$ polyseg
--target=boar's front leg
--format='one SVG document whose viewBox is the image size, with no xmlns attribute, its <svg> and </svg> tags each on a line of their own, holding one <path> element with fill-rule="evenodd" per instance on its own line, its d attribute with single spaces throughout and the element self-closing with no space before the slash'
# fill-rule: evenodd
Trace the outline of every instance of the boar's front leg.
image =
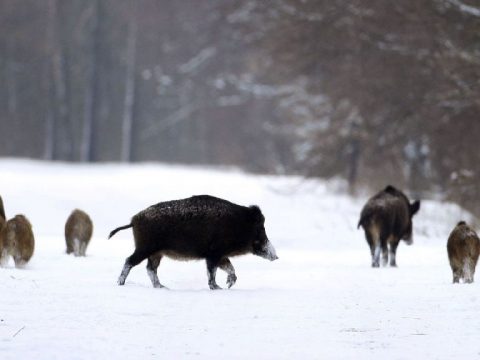
<svg viewBox="0 0 480 360">
<path fill-rule="evenodd" d="M 209 258 L 207 258 L 206 261 L 208 276 L 208 283 L 211 290 L 214 290 L 221 289 L 221 287 L 217 285 L 216 280 L 215 282 L 216 272 L 220 261 Z"/>
<path fill-rule="evenodd" d="M 228 288 L 231 288 L 235 283 L 237 279 L 237 277 L 235 273 L 235 270 L 233 266 L 228 258 L 224 258 L 219 262 L 219 267 L 228 274 L 227 281 Z"/>
<path fill-rule="evenodd" d="M 164 287 L 160 282 L 157 274 L 157 270 L 159 265 L 162 258 L 162 254 L 157 254 L 153 255 L 148 258 L 147 267 L 147 272 L 151 280 L 153 287 L 158 288 L 162 288 Z"/>
</svg>

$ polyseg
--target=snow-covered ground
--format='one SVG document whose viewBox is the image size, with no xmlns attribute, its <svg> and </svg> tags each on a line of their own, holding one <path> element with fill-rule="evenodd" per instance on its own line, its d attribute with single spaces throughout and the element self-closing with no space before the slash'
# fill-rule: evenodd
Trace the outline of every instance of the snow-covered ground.
<svg viewBox="0 0 480 360">
<path fill-rule="evenodd" d="M 8 217 L 18 213 L 25 213 L 33 225 L 36 241 L 35 255 L 25 270 L 15 269 L 12 262 L 0 271 L 0 359 L 190 359 L 471 359 L 480 357 L 480 281 L 471 285 L 452 285 L 446 250 L 446 238 L 456 222 L 467 215 L 454 205 L 425 201 L 414 223 L 415 244 L 410 247 L 401 244 L 398 251 L 398 268 L 371 269 L 368 249 L 362 231 L 356 229 L 359 213 L 365 199 L 353 199 L 335 192 L 335 185 L 289 177 L 253 176 L 234 171 L 147 164 L 133 166 L 117 165 L 69 165 L 0 159 L 0 190 Z M 281 259 L 272 262 L 250 255 L 231 259 L 239 279 L 231 290 L 209 291 L 204 262 L 176 262 L 166 258 L 159 267 L 159 278 L 170 290 L 152 288 L 143 263 L 132 270 L 124 287 L 117 286 L 116 281 L 125 259 L 133 250 L 131 230 L 124 231 L 107 241 L 109 231 L 128 222 L 136 212 L 156 202 L 204 193 L 219 196 L 243 205 L 258 204 L 266 217 L 266 230 Z M 95 224 L 94 235 L 85 259 L 65 255 L 64 223 L 71 210 L 77 207 L 89 212 Z M 216 282 L 223 285 L 227 276 L 219 270 Z"/>
</svg>

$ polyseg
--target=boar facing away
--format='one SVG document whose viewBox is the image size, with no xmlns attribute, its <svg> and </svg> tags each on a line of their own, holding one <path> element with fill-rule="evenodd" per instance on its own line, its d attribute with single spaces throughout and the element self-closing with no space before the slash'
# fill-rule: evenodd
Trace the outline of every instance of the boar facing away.
<svg viewBox="0 0 480 360">
<path fill-rule="evenodd" d="M 372 260 L 372 267 L 379 267 L 380 263 L 380 253 L 382 256 L 382 265 L 385 266 L 390 259 L 390 266 L 396 267 L 396 251 L 400 240 L 402 239 L 409 245 L 413 244 L 412 231 L 412 218 L 418 211 L 420 207 L 420 201 L 410 202 L 404 193 L 394 187 L 389 185 L 383 190 L 371 198 L 362 209 L 359 222 L 358 227 L 362 226 L 365 232 L 365 236 L 370 248 Z"/>
<path fill-rule="evenodd" d="M 127 258 L 118 281 L 118 285 L 123 285 L 132 267 L 147 259 L 147 272 L 154 287 L 163 287 L 157 276 L 157 269 L 163 256 L 180 260 L 205 259 L 208 273 L 208 284 L 211 289 L 220 289 L 215 280 L 217 267 L 228 273 L 227 282 L 228 287 L 233 286 L 237 278 L 229 257 L 251 253 L 272 261 L 278 258 L 274 248 L 267 237 L 264 226 L 265 219 L 259 207 L 255 206 L 246 207 L 234 204 L 225 200 L 206 195 L 202 195 L 180 200 L 161 202 L 146 209 L 133 216 L 130 224 L 117 228 L 111 232 L 109 238 L 121 230 L 133 227 L 135 250 L 131 256 Z"/>
<path fill-rule="evenodd" d="M 93 230 L 93 223 L 88 214 L 81 210 L 75 209 L 68 218 L 65 225 L 66 252 L 69 254 L 73 252 L 75 256 L 86 256 L 86 249 L 92 236 Z"/>
<path fill-rule="evenodd" d="M 34 252 L 34 237 L 31 224 L 27 218 L 23 215 L 16 215 L 15 217 L 7 221 L 5 228 L 4 246 L 0 258 L 0 262 L 3 266 L 8 260 L 8 256 L 12 256 L 15 263 L 15 267 L 23 267 L 31 258 Z"/>
<path fill-rule="evenodd" d="M 471 228 L 463 221 L 460 221 L 450 234 L 447 243 L 447 250 L 450 264 L 453 274 L 453 283 L 459 283 L 461 279 L 466 283 L 472 283 L 474 280 L 474 275 L 476 266 L 480 252 L 480 240 L 475 231 Z"/>
</svg>

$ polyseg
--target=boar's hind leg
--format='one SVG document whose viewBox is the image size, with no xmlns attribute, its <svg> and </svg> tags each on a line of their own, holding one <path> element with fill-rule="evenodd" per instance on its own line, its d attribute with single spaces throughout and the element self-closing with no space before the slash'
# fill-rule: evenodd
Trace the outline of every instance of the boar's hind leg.
<svg viewBox="0 0 480 360">
<path fill-rule="evenodd" d="M 381 264 L 384 268 L 387 265 L 388 261 L 388 246 L 386 242 L 385 242 L 381 244 L 381 249 L 382 255 Z"/>
<path fill-rule="evenodd" d="M 394 239 L 390 244 L 389 257 L 390 255 L 390 266 L 393 267 L 397 267 L 396 260 L 396 254 L 397 248 L 399 244 L 399 239 Z"/>
<path fill-rule="evenodd" d="M 219 267 L 228 274 L 227 281 L 228 288 L 231 288 L 235 283 L 237 279 L 237 277 L 235 273 L 235 270 L 233 266 L 228 258 L 224 258 L 219 262 Z"/>
<path fill-rule="evenodd" d="M 73 252 L 73 245 L 71 240 L 67 240 L 66 242 L 67 246 L 66 253 L 69 254 Z"/>
<path fill-rule="evenodd" d="M 465 260 L 464 258 L 463 274 L 464 282 L 467 283 L 473 283 L 474 274 L 475 270 L 475 265 L 472 259 L 470 258 L 466 258 Z"/>
<path fill-rule="evenodd" d="M 16 269 L 17 268 L 24 268 L 26 266 L 27 262 L 28 261 L 19 256 L 14 256 L 14 261 Z"/>
<path fill-rule="evenodd" d="M 9 256 L 8 251 L 5 249 L 0 249 L 0 267 L 3 267 L 7 265 L 8 264 Z"/>
<path fill-rule="evenodd" d="M 457 266 L 457 264 L 451 264 L 453 276 L 453 283 L 459 283 L 461 278 L 463 277 L 463 273 L 461 267 Z"/>
<path fill-rule="evenodd" d="M 221 287 L 217 285 L 216 280 L 215 282 L 216 272 L 219 264 L 219 260 L 209 259 L 207 257 L 206 261 L 208 276 L 208 283 L 211 290 L 221 289 Z"/>
<path fill-rule="evenodd" d="M 149 256 L 143 252 L 141 252 L 137 250 L 135 250 L 133 254 L 129 257 L 126 260 L 124 266 L 120 275 L 118 279 L 118 285 L 124 285 L 126 279 L 132 267 L 136 266 L 146 258 Z"/>
<path fill-rule="evenodd" d="M 147 272 L 152 282 L 153 287 L 156 288 L 161 288 L 165 287 L 160 283 L 157 273 L 157 270 L 159 265 L 162 258 L 162 254 L 155 254 L 157 255 L 153 255 L 148 258 L 147 267 Z"/>
<path fill-rule="evenodd" d="M 86 250 L 88 243 L 84 241 L 82 242 L 81 242 L 79 251 L 80 255 L 81 256 L 85 257 L 86 255 Z"/>
<path fill-rule="evenodd" d="M 366 229 L 365 232 L 366 239 L 370 249 L 372 261 L 372 267 L 379 267 L 380 245 L 377 234 L 372 234 L 371 229 Z"/>
</svg>

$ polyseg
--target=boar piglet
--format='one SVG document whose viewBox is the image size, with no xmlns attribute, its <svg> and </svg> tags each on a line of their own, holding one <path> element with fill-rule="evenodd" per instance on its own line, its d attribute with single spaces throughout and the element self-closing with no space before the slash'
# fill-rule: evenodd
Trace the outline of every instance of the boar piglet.
<svg viewBox="0 0 480 360">
<path fill-rule="evenodd" d="M 72 211 L 65 224 L 66 253 L 69 254 L 73 252 L 75 256 L 86 256 L 86 249 L 92 236 L 93 230 L 93 223 L 88 214 L 81 210 L 76 209 Z"/>
<path fill-rule="evenodd" d="M 453 283 L 459 283 L 461 279 L 466 283 L 473 283 L 475 270 L 480 251 L 480 241 L 475 231 L 463 221 L 460 221 L 450 234 L 447 243 L 447 249 L 449 260 L 453 275 Z"/>
<path fill-rule="evenodd" d="M 0 257 L 0 265 L 4 265 L 7 263 L 9 256 L 13 257 L 15 263 L 15 267 L 24 267 L 33 255 L 34 251 L 34 237 L 31 224 L 27 218 L 23 215 L 16 215 L 15 217 L 7 221 L 4 231 L 4 245 Z"/>
</svg>

